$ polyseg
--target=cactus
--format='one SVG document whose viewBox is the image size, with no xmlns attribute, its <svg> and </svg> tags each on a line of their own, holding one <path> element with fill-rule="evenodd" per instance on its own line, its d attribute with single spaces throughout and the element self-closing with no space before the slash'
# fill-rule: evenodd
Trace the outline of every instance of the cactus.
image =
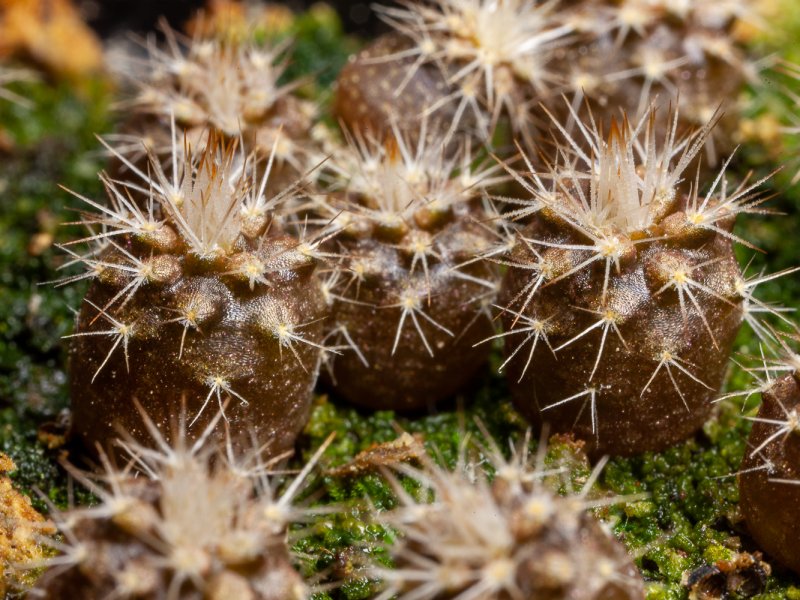
<svg viewBox="0 0 800 600">
<path fill-rule="evenodd" d="M 398 497 L 399 505 L 392 510 L 376 514 L 376 521 L 397 531 L 399 536 L 389 549 L 396 565 L 395 569 L 375 568 L 372 574 L 383 581 L 384 591 L 376 599 L 463 600 L 478 598 L 488 600 L 512 598 L 565 598 L 631 600 L 645 597 L 642 580 L 626 551 L 587 511 L 589 507 L 612 503 L 616 499 L 592 499 L 587 496 L 603 465 L 593 472 L 582 489 L 562 497 L 553 493 L 551 479 L 568 481 L 570 475 L 568 465 L 545 470 L 543 444 L 534 462 L 528 459 L 526 436 L 510 460 L 505 458 L 496 446 L 491 444 L 487 459 L 497 476 L 491 484 L 484 473 L 465 462 L 462 456 L 454 472 L 439 467 L 428 457 L 422 458 L 422 468 L 406 467 L 399 469 L 400 474 L 414 482 L 418 493 L 409 493 L 395 476 L 386 473 Z M 481 517 L 465 519 L 466 514 Z"/>
<path fill-rule="evenodd" d="M 310 592 L 293 566 L 286 538 L 288 525 L 304 521 L 311 512 L 295 502 L 307 485 L 307 477 L 325 448 L 324 444 L 295 479 L 283 482 L 267 473 L 268 466 L 257 453 L 240 457 L 209 440 L 210 426 L 194 444 L 187 438 L 185 418 L 169 443 L 145 413 L 141 416 L 153 440 L 146 446 L 130 440 L 121 444 L 131 454 L 126 468 L 117 469 L 102 455 L 105 471 L 99 479 L 71 468 L 73 475 L 99 497 L 99 504 L 55 515 L 63 540 L 49 540 L 58 555 L 37 563 L 48 567 L 33 591 L 51 598 L 78 597 L 91 600 L 111 597 L 153 599 L 201 599 L 304 600 Z"/>
<path fill-rule="evenodd" d="M 578 109 L 583 98 L 589 98 L 593 104 L 616 110 L 620 108 L 637 117 L 647 112 L 652 97 L 678 106 L 682 126 L 701 128 L 721 109 L 725 115 L 708 140 L 706 148 L 710 166 L 714 166 L 720 154 L 725 155 L 732 149 L 733 135 L 739 124 L 737 98 L 745 83 L 757 83 L 760 63 L 749 56 L 734 30 L 737 23 L 744 22 L 760 25 L 760 16 L 748 0 L 670 2 L 659 0 L 585 1 L 569 2 L 563 18 L 576 31 L 569 44 L 558 50 L 555 71 L 565 77 L 565 86 L 573 108 Z M 557 111 L 566 124 L 569 117 L 557 95 L 546 99 L 551 111 Z M 665 121 L 660 124 L 660 130 L 668 130 L 669 123 Z"/>
<path fill-rule="evenodd" d="M 429 2 L 402 0 L 399 7 L 378 7 L 383 17 L 397 32 L 381 38 L 352 60 L 339 79 L 337 97 L 338 115 L 353 129 L 363 129 L 391 118 L 409 120 L 420 113 L 453 123 L 446 138 L 460 128 L 477 128 L 481 140 L 487 141 L 503 117 L 516 135 L 529 136 L 532 117 L 529 109 L 559 82 L 550 66 L 555 50 L 570 31 L 570 26 L 560 23 L 555 4 L 516 0 L 497 2 L 493 0 L 440 0 Z"/>
<path fill-rule="evenodd" d="M 520 217 L 535 213 L 530 224 L 523 229 L 510 259 L 501 295 L 505 328 L 508 375 L 515 405 L 533 423 L 548 421 L 560 431 L 573 431 L 599 452 L 626 455 L 665 448 L 691 435 L 707 420 L 713 408 L 709 401 L 720 388 L 734 338 L 745 315 L 752 321 L 760 310 L 776 311 L 768 306 L 754 304 L 753 289 L 762 279 L 744 280 L 733 254 L 733 242 L 751 245 L 730 232 L 737 214 L 764 212 L 756 190 L 763 180 L 728 189 L 724 167 L 705 194 L 701 194 L 699 180 L 690 186 L 681 183 L 687 169 L 704 145 L 714 122 L 687 139 L 678 139 L 676 115 L 662 145 L 656 143 L 658 121 L 654 108 L 636 124 L 612 119 L 607 137 L 595 122 L 579 125 L 588 153 L 559 125 L 566 142 L 559 150 L 560 162 L 548 174 L 523 181 L 532 197 L 516 211 Z"/>
<path fill-rule="evenodd" d="M 379 138 L 392 131 L 390 123 L 407 133 L 419 129 L 421 115 L 444 122 L 457 122 L 455 107 L 447 103 L 440 107 L 435 104 L 451 90 L 444 74 L 435 66 L 430 64 L 418 64 L 414 57 L 403 54 L 414 50 L 414 42 L 399 34 L 394 33 L 381 36 L 349 59 L 338 77 L 332 112 L 349 131 L 356 131 Z"/>
<path fill-rule="evenodd" d="M 208 405 L 222 407 L 226 397 L 234 400 L 224 413 L 235 432 L 270 436 L 276 454 L 291 446 L 307 417 L 319 365 L 325 307 L 317 274 L 316 241 L 291 237 L 292 188 L 273 196 L 265 195 L 270 169 L 258 177 L 255 159 L 237 151 L 235 142 L 224 142 L 212 133 L 205 148 L 196 156 L 188 142 L 180 153 L 174 128 L 172 162 L 166 170 L 152 153 L 148 175 L 122 156 L 117 155 L 140 181 L 117 183 L 101 175 L 111 200 L 108 206 L 84 197 L 80 198 L 98 212 L 85 214 L 82 221 L 92 233 L 79 241 L 89 243 L 90 251 L 82 255 L 65 247 L 88 270 L 64 281 L 87 278 L 92 282 L 77 320 L 70 348 L 73 430 L 89 449 L 115 439 L 117 425 L 137 437 L 143 426 L 131 400 L 138 398 L 153 420 L 165 428 L 183 398 L 200 428 L 214 415 Z M 146 209 L 131 200 L 128 190 L 149 195 Z"/>
<path fill-rule="evenodd" d="M 756 417 L 748 417 L 754 422 L 748 442 L 748 446 L 739 475 L 740 506 L 749 530 L 758 544 L 767 554 L 794 571 L 800 573 L 800 430 L 800 384 L 797 378 L 800 356 L 793 352 L 781 337 L 784 354 L 779 361 L 765 361 L 758 387 L 749 393 L 761 392 L 762 402 Z M 772 373 L 787 373 L 776 379 Z"/>
<path fill-rule="evenodd" d="M 163 50 L 154 45 L 147 45 L 148 59 L 143 66 L 133 64 L 125 74 L 138 89 L 138 93 L 125 104 L 133 109 L 133 114 L 121 128 L 121 133 L 111 137 L 118 148 L 126 149 L 129 158 L 134 159 L 144 154 L 143 149 L 148 148 L 160 154 L 168 154 L 172 144 L 168 134 L 170 119 L 174 118 L 179 128 L 186 132 L 196 151 L 201 151 L 211 130 L 221 133 L 228 139 L 241 139 L 248 153 L 257 153 L 262 160 L 274 153 L 274 162 L 270 191 L 275 191 L 292 182 L 308 170 L 307 158 L 310 142 L 308 134 L 316 114 L 315 106 L 291 93 L 302 83 L 297 81 L 286 83 L 280 81 L 287 65 L 286 44 L 276 46 L 260 45 L 252 41 L 196 37 L 191 40 L 180 38 L 177 33 L 164 26 L 168 44 Z"/>
<path fill-rule="evenodd" d="M 456 393 L 488 358 L 488 347 L 472 347 L 492 331 L 485 309 L 493 298 L 500 279 L 495 269 L 476 258 L 496 240 L 493 227 L 481 202 L 481 192 L 499 178 L 497 165 L 475 164 L 468 145 L 449 157 L 435 142 L 438 137 L 424 125 L 409 137 L 396 126 L 383 143 L 371 137 L 351 136 L 350 148 L 337 150 L 332 157 L 332 193 L 319 211 L 323 222 L 342 211 L 335 224 L 341 230 L 336 242 L 341 261 L 325 284 L 331 308 L 333 327 L 355 351 L 333 357 L 332 372 L 335 390 L 352 402 L 373 408 L 408 410 L 428 407 Z"/>
</svg>

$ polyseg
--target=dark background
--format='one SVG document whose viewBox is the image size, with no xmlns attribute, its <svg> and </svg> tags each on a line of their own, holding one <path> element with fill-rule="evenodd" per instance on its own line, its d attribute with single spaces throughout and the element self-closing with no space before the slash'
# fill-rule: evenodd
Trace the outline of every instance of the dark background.
<svg viewBox="0 0 800 600">
<path fill-rule="evenodd" d="M 205 0 L 79 0 L 78 4 L 90 25 L 96 29 L 101 36 L 106 37 L 130 31 L 142 33 L 154 30 L 158 20 L 163 15 L 173 27 L 180 28 L 193 12 L 205 5 Z M 370 10 L 370 1 L 328 0 L 327 3 L 335 7 L 342 17 L 345 27 L 348 32 L 371 36 L 385 27 Z M 286 5 L 298 11 L 314 4 L 314 0 L 291 0 L 271 3 Z M 381 4 L 392 4 L 383 0 Z"/>
</svg>

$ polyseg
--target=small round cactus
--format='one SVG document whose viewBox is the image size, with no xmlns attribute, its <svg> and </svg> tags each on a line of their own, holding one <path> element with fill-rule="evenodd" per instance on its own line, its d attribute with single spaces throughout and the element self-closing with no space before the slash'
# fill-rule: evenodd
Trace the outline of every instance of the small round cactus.
<svg viewBox="0 0 800 600">
<path fill-rule="evenodd" d="M 497 474 L 491 483 L 484 474 L 460 461 L 454 472 L 439 467 L 428 457 L 423 458 L 422 468 L 403 467 L 399 472 L 418 486 L 418 494 L 409 493 L 394 476 L 387 474 L 400 502 L 395 509 L 375 515 L 376 521 L 397 531 L 399 536 L 389 550 L 396 565 L 395 569 L 376 568 L 372 574 L 383 581 L 384 591 L 377 599 L 422 600 L 504 600 L 513 598 L 605 600 L 640 600 L 645 596 L 641 577 L 624 548 L 587 510 L 595 501 L 587 496 L 599 472 L 595 471 L 581 490 L 563 497 L 554 494 L 547 479 L 564 469 L 545 470 L 541 452 L 536 464 L 529 464 L 526 451 L 517 452 L 508 462 L 496 447 L 489 461 Z"/>
<path fill-rule="evenodd" d="M 282 483 L 267 474 L 267 465 L 257 456 L 240 459 L 208 440 L 209 429 L 196 444 L 189 441 L 182 425 L 169 444 L 146 415 L 142 416 L 154 438 L 146 447 L 133 441 L 121 443 L 132 456 L 124 469 L 113 468 L 103 454 L 105 473 L 98 479 L 72 469 L 76 478 L 99 496 L 99 504 L 55 515 L 63 541 L 50 540 L 57 556 L 43 562 L 47 568 L 33 592 L 49 598 L 80 598 L 88 600 L 127 598 L 178 600 L 305 600 L 311 593 L 294 567 L 287 543 L 287 526 L 305 520 L 308 510 L 294 503 L 324 446 L 295 479 Z"/>
<path fill-rule="evenodd" d="M 597 452 L 624 455 L 663 449 L 693 434 L 711 414 L 710 401 L 721 385 L 731 347 L 758 278 L 745 282 L 735 259 L 732 244 L 740 239 L 730 232 L 737 213 L 761 212 L 756 182 L 729 189 L 723 170 L 703 196 L 698 181 L 691 186 L 680 184 L 686 170 L 702 147 L 713 123 L 686 140 L 676 138 L 677 116 L 659 146 L 654 109 L 637 124 L 612 120 L 606 136 L 594 121 L 580 127 L 588 153 L 562 128 L 567 144 L 560 149 L 561 161 L 546 175 L 532 177 L 526 184 L 532 199 L 516 213 L 535 215 L 522 231 L 511 255 L 501 294 L 507 354 L 507 372 L 516 406 L 532 423 L 551 422 L 558 431 L 573 431 Z"/>
<path fill-rule="evenodd" d="M 679 106 L 681 123 L 693 127 L 703 127 L 721 107 L 726 115 L 707 141 L 707 156 L 712 167 L 720 153 L 728 153 L 732 147 L 733 134 L 738 126 L 736 101 L 744 83 L 757 81 L 758 63 L 749 56 L 732 31 L 738 21 L 757 22 L 759 18 L 751 3 L 746 0 L 717 1 L 711 0 L 692 0 L 676 2 L 658 0 L 586 1 L 569 2 L 563 17 L 575 33 L 569 44 L 557 51 L 558 72 L 565 76 L 565 86 L 574 108 L 578 109 L 582 98 L 588 97 L 594 104 L 616 110 L 620 108 L 637 117 L 645 113 L 653 97 Z M 567 122 L 570 116 L 561 110 L 560 98 L 553 96 L 547 103 Z"/>
<path fill-rule="evenodd" d="M 440 107 L 435 104 L 448 95 L 452 89 L 446 78 L 436 66 L 431 64 L 418 64 L 414 57 L 403 54 L 414 50 L 414 42 L 396 32 L 382 36 L 350 58 L 337 79 L 333 113 L 348 130 L 369 134 L 379 138 L 391 131 L 391 123 L 405 131 L 418 130 L 421 117 L 426 114 L 433 119 L 440 119 L 444 122 L 455 121 L 455 109 L 447 103 Z"/>
<path fill-rule="evenodd" d="M 487 140 L 502 118 L 507 119 L 516 135 L 529 135 L 531 120 L 530 106 L 559 82 L 549 66 L 555 49 L 570 31 L 570 25 L 560 24 L 555 4 L 518 0 L 499 2 L 492 0 L 440 0 L 428 1 L 402 0 L 399 7 L 379 7 L 381 15 L 397 32 L 382 38 L 352 60 L 339 79 L 337 110 L 351 128 L 361 129 L 391 118 L 410 119 L 422 113 L 429 116 L 442 108 L 436 117 L 452 122 L 451 134 L 462 125 L 477 129 L 482 140 Z"/>
<path fill-rule="evenodd" d="M 133 66 L 127 75 L 138 88 L 138 94 L 128 102 L 134 112 L 113 140 L 127 142 L 131 159 L 141 154 L 144 146 L 160 154 L 170 150 L 169 123 L 173 117 L 180 129 L 186 132 L 196 151 L 201 150 L 211 129 L 229 139 L 241 139 L 249 153 L 256 152 L 262 159 L 274 153 L 273 177 L 270 185 L 275 189 L 292 182 L 309 169 L 306 160 L 309 129 L 317 113 L 314 105 L 291 94 L 299 82 L 280 83 L 288 60 L 285 45 L 274 47 L 230 39 L 200 38 L 185 40 L 164 26 L 168 44 L 165 50 L 153 45 L 148 45 L 148 59 L 143 66 Z"/>
<path fill-rule="evenodd" d="M 426 408 L 458 391 L 487 359 L 488 347 L 473 346 L 493 331 L 485 310 L 494 297 L 500 279 L 494 268 L 476 259 L 495 241 L 494 229 L 481 202 L 482 191 L 496 180 L 498 166 L 474 165 L 468 146 L 448 158 L 424 127 L 414 135 L 415 145 L 396 127 L 383 143 L 370 137 L 354 136 L 350 149 L 342 149 L 333 156 L 331 169 L 343 177 L 331 185 L 343 188 L 329 195 L 321 214 L 339 215 L 335 222 L 340 231 L 336 241 L 341 261 L 326 282 L 326 295 L 331 305 L 333 329 L 355 350 L 333 358 L 332 371 L 336 391 L 352 402 L 372 408 L 404 410 Z"/>
<path fill-rule="evenodd" d="M 320 360 L 325 304 L 316 271 L 316 241 L 291 237 L 292 189 L 271 197 L 264 194 L 270 170 L 258 177 L 256 160 L 237 152 L 235 142 L 224 142 L 212 134 L 208 145 L 196 156 L 188 144 L 179 153 L 177 140 L 173 140 L 172 164 L 165 170 L 156 156 L 150 155 L 149 175 L 121 156 L 139 181 L 118 184 L 103 176 L 111 204 L 107 205 L 81 198 L 98 212 L 85 214 L 82 222 L 92 233 L 79 242 L 89 242 L 90 250 L 83 256 L 65 247 L 88 271 L 72 278 L 92 280 L 70 346 L 73 430 L 88 448 L 114 440 L 118 425 L 137 437 L 142 431 L 142 422 L 132 402 L 136 398 L 166 433 L 171 416 L 183 400 L 201 428 L 227 398 L 234 400 L 224 413 L 236 433 L 256 432 L 260 436 L 270 436 L 276 454 L 291 446 L 307 417 Z M 129 191 L 148 195 L 145 209 L 131 199 Z"/>
<path fill-rule="evenodd" d="M 782 564 L 800 574 L 800 383 L 797 378 L 800 367 L 800 356 L 789 351 L 779 364 L 765 365 L 766 370 L 787 371 L 791 372 L 775 380 L 768 376 L 759 389 L 762 393 L 762 403 L 757 417 L 751 418 L 754 422 L 748 443 L 748 448 L 739 474 L 740 506 L 750 533 L 765 552 Z"/>
</svg>

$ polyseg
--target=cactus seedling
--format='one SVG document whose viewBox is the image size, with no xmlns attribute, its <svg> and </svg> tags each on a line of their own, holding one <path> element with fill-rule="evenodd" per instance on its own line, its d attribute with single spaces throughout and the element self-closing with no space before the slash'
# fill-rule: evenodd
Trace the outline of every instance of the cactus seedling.
<svg viewBox="0 0 800 600">
<path fill-rule="evenodd" d="M 499 277 L 493 268 L 475 259 L 494 241 L 493 227 L 481 203 L 481 192 L 496 180 L 497 166 L 473 165 L 468 146 L 448 158 L 423 125 L 411 141 L 396 127 L 383 143 L 371 138 L 355 136 L 350 149 L 337 152 L 332 167 L 350 178 L 340 182 L 344 190 L 331 196 L 323 210 L 333 214 L 347 209 L 336 221 L 341 230 L 337 242 L 343 259 L 327 285 L 335 327 L 358 352 L 347 352 L 334 358 L 333 369 L 336 390 L 352 402 L 373 408 L 407 410 L 427 407 L 457 392 L 486 360 L 489 348 L 472 346 L 492 331 L 483 310 L 494 297 Z"/>
<path fill-rule="evenodd" d="M 451 135 L 466 117 L 465 125 L 477 126 L 484 141 L 496 127 L 501 117 L 507 118 L 516 134 L 528 135 L 530 122 L 529 106 L 531 96 L 538 98 L 559 81 L 549 65 L 555 49 L 570 31 L 570 26 L 559 23 L 555 3 L 524 0 L 440 0 L 430 1 L 402 0 L 399 7 L 379 7 L 383 17 L 398 32 L 380 39 L 363 53 L 352 60 L 339 79 L 338 92 L 339 113 L 352 129 L 362 129 L 374 122 L 385 121 L 396 113 L 394 99 L 401 98 L 400 107 L 404 108 L 413 103 L 417 107 L 400 118 L 419 114 L 421 109 L 428 116 L 443 108 L 437 117 L 452 122 Z M 375 77 L 381 69 L 388 70 L 389 77 Z"/>
<path fill-rule="evenodd" d="M 197 155 L 188 143 L 181 152 L 173 129 L 172 163 L 165 171 L 159 158 L 151 154 L 148 174 L 119 155 L 139 181 L 119 184 L 101 175 L 109 196 L 109 206 L 81 197 L 96 213 L 85 214 L 82 221 L 92 232 L 83 240 L 91 249 L 82 256 L 67 246 L 67 250 L 88 270 L 65 281 L 88 278 L 92 283 L 78 317 L 70 348 L 74 432 L 90 448 L 113 440 L 117 424 L 136 437 L 142 432 L 142 422 L 132 402 L 136 398 L 167 434 L 170 416 L 185 399 L 193 421 L 203 427 L 227 397 L 234 400 L 224 414 L 237 434 L 254 430 L 261 439 L 270 436 L 274 453 L 289 448 L 307 418 L 319 364 L 325 307 L 315 269 L 316 240 L 298 240 L 288 234 L 292 189 L 271 197 L 265 194 L 269 171 L 258 177 L 253 159 L 236 150 L 236 142 L 223 142 L 212 133 L 209 144 Z M 146 209 L 131 200 L 129 190 L 148 196 Z"/>
<path fill-rule="evenodd" d="M 800 573 L 800 384 L 797 379 L 800 357 L 783 344 L 786 351 L 784 359 L 773 365 L 765 365 L 767 376 L 760 389 L 763 402 L 757 416 L 750 419 L 754 422 L 739 477 L 740 503 L 749 531 L 764 551 L 784 565 Z M 769 373 L 771 369 L 790 372 L 777 379 L 772 379 Z"/>
<path fill-rule="evenodd" d="M 293 481 L 281 482 L 267 473 L 268 466 L 257 456 L 242 460 L 209 440 L 210 428 L 193 443 L 189 441 L 182 425 L 169 444 L 146 414 L 143 419 L 154 440 L 146 446 L 133 441 L 121 444 L 132 454 L 125 469 L 115 469 L 103 455 L 105 470 L 99 481 L 74 469 L 72 473 L 101 499 L 98 505 L 56 515 L 63 541 L 50 540 L 59 555 L 40 563 L 48 567 L 35 589 L 49 598 L 79 597 L 88 600 L 119 598 L 209 600 L 247 599 L 256 600 L 304 600 L 310 592 L 293 566 L 287 543 L 287 526 L 308 519 L 311 511 L 294 503 L 307 484 L 306 478 L 325 447 L 324 445 Z"/>
<path fill-rule="evenodd" d="M 196 151 L 200 151 L 209 130 L 215 130 L 229 139 L 242 138 L 248 152 L 257 152 L 262 159 L 268 157 L 274 148 L 275 163 L 270 184 L 275 190 L 292 181 L 308 169 L 303 141 L 308 141 L 308 134 L 317 109 L 310 103 L 292 95 L 299 82 L 279 83 L 287 62 L 285 45 L 274 47 L 257 45 L 253 42 L 199 38 L 185 41 L 166 26 L 167 48 L 162 50 L 153 44 L 148 46 L 149 58 L 140 69 L 134 67 L 131 74 L 140 91 L 129 103 L 134 109 L 134 116 L 122 128 L 124 140 L 133 133 L 132 152 L 140 152 L 142 138 L 151 149 L 170 149 L 169 122 L 173 117 L 181 130 L 186 131 Z"/>
<path fill-rule="evenodd" d="M 453 473 L 436 465 L 426 456 L 421 468 L 403 467 L 399 472 L 419 485 L 419 494 L 409 493 L 394 476 L 388 475 L 399 500 L 398 508 L 376 515 L 377 522 L 395 529 L 400 535 L 390 549 L 396 569 L 375 569 L 374 575 L 384 581 L 385 589 L 377 600 L 387 600 L 396 597 L 400 600 L 498 600 L 532 598 L 554 600 L 568 598 L 591 600 L 639 600 L 645 596 L 641 577 L 625 550 L 586 510 L 591 507 L 616 501 L 605 499 L 593 500 L 587 495 L 600 471 L 596 469 L 582 489 L 565 497 L 555 495 L 546 480 L 562 470 L 544 470 L 544 452 L 538 454 L 536 464 L 528 464 L 526 452 L 519 452 L 508 462 L 496 447 L 490 460 L 497 475 L 491 484 L 483 472 L 471 473 L 462 459 Z"/>
<path fill-rule="evenodd" d="M 752 286 L 743 280 L 731 247 L 734 240 L 749 245 L 730 232 L 738 213 L 764 212 L 755 190 L 761 182 L 746 183 L 729 190 L 723 169 L 703 195 L 698 180 L 690 186 L 681 183 L 687 168 L 703 146 L 713 123 L 684 141 L 678 140 L 676 115 L 662 145 L 657 143 L 656 116 L 653 109 L 636 124 L 612 121 L 607 137 L 595 122 L 579 125 L 588 153 L 562 128 L 568 146 L 560 148 L 560 163 L 545 177 L 535 176 L 524 182 L 533 198 L 518 214 L 537 213 L 521 234 L 510 261 L 501 296 L 510 382 L 515 405 L 534 423 L 549 421 L 560 431 L 574 431 L 599 452 L 625 455 L 666 448 L 696 431 L 710 415 L 710 400 L 720 387 L 731 346 L 743 318 L 743 302 L 752 296 Z"/>
<path fill-rule="evenodd" d="M 657 96 L 678 106 L 682 125 L 700 128 L 711 119 L 722 103 L 725 116 L 708 139 L 706 152 L 712 167 L 720 153 L 726 154 L 731 150 L 733 134 L 739 124 L 736 99 L 746 81 L 757 82 L 758 63 L 750 58 L 733 32 L 737 22 L 759 23 L 759 18 L 751 3 L 746 0 L 715 1 L 711 0 L 693 0 L 678 2 L 655 0 L 590 1 L 581 0 L 565 10 L 565 22 L 571 22 L 576 33 L 573 43 L 558 51 L 557 63 L 566 76 L 567 93 L 573 100 L 573 107 L 578 109 L 582 98 L 589 97 L 594 104 L 623 109 L 638 117 L 646 112 L 651 98 Z M 550 110 L 559 111 L 565 119 L 570 116 L 563 112 L 556 97 Z M 665 131 L 669 122 L 663 121 L 660 126 Z"/>
</svg>

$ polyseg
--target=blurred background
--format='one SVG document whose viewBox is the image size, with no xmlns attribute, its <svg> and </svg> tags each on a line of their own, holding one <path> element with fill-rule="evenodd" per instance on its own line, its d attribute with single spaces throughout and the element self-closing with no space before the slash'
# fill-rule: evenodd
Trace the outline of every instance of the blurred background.
<svg viewBox="0 0 800 600">
<path fill-rule="evenodd" d="M 187 21 L 196 10 L 207 5 L 205 0 L 82 0 L 77 3 L 81 12 L 92 27 L 103 37 L 108 38 L 127 31 L 144 32 L 152 31 L 160 18 L 164 16 L 174 27 L 178 27 Z M 371 2 L 344 0 L 328 0 L 327 4 L 332 5 L 340 14 L 347 31 L 369 36 L 381 30 L 385 27 L 370 9 Z M 295 10 L 304 10 L 317 2 L 305 0 L 291 0 L 284 2 L 272 2 L 287 6 Z M 388 1 L 380 1 L 384 5 L 393 4 Z"/>
</svg>

